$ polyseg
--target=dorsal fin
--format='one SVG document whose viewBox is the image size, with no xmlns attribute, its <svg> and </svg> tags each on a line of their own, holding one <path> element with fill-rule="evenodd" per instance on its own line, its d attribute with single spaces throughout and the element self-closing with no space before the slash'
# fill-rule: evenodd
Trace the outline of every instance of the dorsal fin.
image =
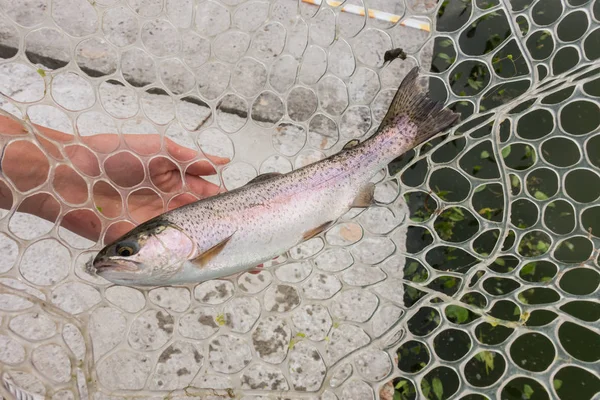
<svg viewBox="0 0 600 400">
<path fill-rule="evenodd" d="M 248 182 L 247 184 L 255 183 L 270 179 L 279 176 L 283 174 L 276 172 L 271 172 L 269 173 L 264 173 L 259 175 Z"/>
<path fill-rule="evenodd" d="M 357 139 L 352 139 L 343 146 L 343 149 L 346 150 L 350 149 L 360 144 L 360 141 Z"/>
</svg>

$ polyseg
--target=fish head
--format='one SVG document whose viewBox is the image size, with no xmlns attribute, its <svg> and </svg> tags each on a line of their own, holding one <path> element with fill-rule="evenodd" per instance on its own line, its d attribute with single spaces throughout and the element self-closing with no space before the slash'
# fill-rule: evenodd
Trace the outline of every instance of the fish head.
<svg viewBox="0 0 600 400">
<path fill-rule="evenodd" d="M 158 219 L 150 221 L 135 228 L 101 250 L 92 262 L 92 272 L 111 282 L 123 285 L 150 286 L 163 284 L 171 277 L 183 268 L 184 263 L 193 256 L 195 249 L 194 241 L 178 226 L 167 221 Z"/>
</svg>

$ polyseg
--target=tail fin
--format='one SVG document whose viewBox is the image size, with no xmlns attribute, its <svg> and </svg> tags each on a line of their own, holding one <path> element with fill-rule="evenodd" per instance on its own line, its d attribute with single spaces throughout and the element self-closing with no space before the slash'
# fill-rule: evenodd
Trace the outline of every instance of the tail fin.
<svg viewBox="0 0 600 400">
<path fill-rule="evenodd" d="M 408 74 L 401 83 L 381 124 L 380 129 L 394 123 L 395 117 L 406 115 L 417 127 L 417 133 L 414 144 L 415 146 L 419 144 L 458 122 L 460 115 L 448 109 L 443 109 L 443 104 L 433 100 L 428 97 L 427 93 L 422 90 L 417 81 L 418 75 L 418 67 L 414 67 Z"/>
</svg>

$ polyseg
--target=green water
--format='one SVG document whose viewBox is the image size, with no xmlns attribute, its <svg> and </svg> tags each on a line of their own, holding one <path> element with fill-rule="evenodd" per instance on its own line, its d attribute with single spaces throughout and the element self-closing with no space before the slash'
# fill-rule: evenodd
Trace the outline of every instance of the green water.
<svg viewBox="0 0 600 400">
<path fill-rule="evenodd" d="M 484 10 L 499 4 L 494 1 L 447 0 L 443 2 L 437 20 L 437 31 L 431 72 L 441 73 L 449 70 L 451 90 L 457 95 L 467 97 L 485 93 L 478 111 L 467 101 L 449 105 L 465 118 L 475 113 L 481 114 L 474 123 L 459 129 L 463 132 L 489 118 L 486 112 L 524 93 L 531 84 L 526 80 L 488 88 L 492 72 L 504 78 L 527 77 L 532 75 L 514 38 L 510 39 L 510 27 L 504 11 L 490 12 L 481 17 L 458 36 L 457 41 L 464 53 L 476 57 L 492 53 L 493 72 L 484 63 L 473 61 L 456 64 L 454 43 L 443 33 L 458 30 L 468 21 L 474 6 Z M 591 241 L 586 238 L 568 236 L 577 225 L 577 212 L 569 201 L 557 199 L 543 210 L 538 202 L 523 199 L 513 203 L 509 221 L 518 229 L 528 229 L 541 218 L 561 244 L 553 254 L 558 262 L 539 261 L 526 264 L 519 272 L 519 277 L 528 282 L 547 282 L 556 278 L 559 269 L 568 271 L 560 278 L 560 288 L 573 295 L 591 295 L 598 286 L 600 276 L 595 269 L 575 267 L 592 255 Z M 435 195 L 419 190 L 410 191 L 405 196 L 410 212 L 410 219 L 417 223 L 435 217 L 435 232 L 446 241 L 459 243 L 472 237 L 480 228 L 473 211 L 492 221 L 502 221 L 504 210 L 503 187 L 495 182 L 475 188 L 469 209 L 456 206 L 438 214 L 436 197 L 451 202 L 466 200 L 472 187 L 464 175 L 447 167 L 432 174 L 427 183 Z M 579 319 L 579 324 L 564 323 L 557 331 L 561 344 L 567 352 L 582 361 L 593 362 L 600 357 L 600 341 L 596 334 L 585 328 L 585 321 L 597 321 L 600 316 L 600 303 L 582 300 L 570 302 L 560 307 L 561 311 Z M 461 154 L 460 168 L 474 177 L 485 179 L 498 178 L 500 165 L 490 145 L 478 145 L 464 154 L 465 138 L 458 137 L 435 151 L 430 158 L 436 163 L 449 161 Z M 559 345 L 532 331 L 519 337 L 511 346 L 510 358 L 526 361 L 530 371 L 542 371 L 553 362 Z M 600 391 L 600 380 L 584 370 L 572 366 L 560 369 L 552 383 L 561 399 L 589 399 Z M 477 321 L 476 335 L 481 343 L 500 347 L 513 333 L 513 329 L 479 322 L 480 316 L 462 307 L 452 306 L 445 309 L 446 318 L 460 326 Z M 505 142 L 515 129 L 524 140 L 547 139 L 556 124 L 549 112 L 538 110 L 521 119 L 515 128 L 506 121 L 500 125 L 500 140 Z M 525 189 L 540 203 L 557 193 L 561 185 L 551 168 L 536 168 L 523 183 L 513 175 L 509 189 L 516 194 Z M 560 123 L 570 134 L 592 136 L 600 118 L 597 107 L 591 103 L 571 103 L 561 115 Z M 522 286 L 510 276 L 513 269 L 521 263 L 515 256 L 501 256 L 488 267 L 496 273 L 506 273 L 507 277 L 491 278 L 478 274 L 467 284 L 471 286 L 479 279 L 484 279 L 483 287 L 489 294 L 501 296 L 517 290 Z M 475 356 L 465 367 L 466 380 L 486 386 L 498 380 L 506 368 L 505 359 L 487 351 Z M 441 323 L 439 312 L 419 302 L 425 293 L 405 286 L 405 302 L 408 307 L 419 306 L 419 310 L 408 323 L 408 328 L 416 337 L 429 335 Z M 426 261 L 438 271 L 469 272 L 479 261 L 458 248 L 441 246 L 427 253 Z M 449 368 L 439 367 L 428 372 L 420 387 L 428 398 L 442 400 L 458 389 L 458 376 Z M 435 352 L 441 360 L 451 361 L 460 359 L 471 347 L 471 338 L 459 329 L 449 329 L 436 337 Z M 572 140 L 558 137 L 541 145 L 545 158 L 556 166 L 571 166 L 584 156 Z M 399 368 L 406 373 L 419 372 L 430 362 L 431 354 L 419 341 L 408 341 L 398 349 Z M 503 386 L 501 399 L 548 399 L 554 396 L 535 380 L 521 377 Z M 428 167 L 425 160 L 410 164 L 416 155 L 413 150 L 389 165 L 392 174 L 412 165 L 398 176 L 404 185 L 415 188 L 424 182 Z M 581 171 L 564 181 L 564 190 L 577 201 L 587 202 L 599 197 L 600 185 L 594 185 L 595 175 Z M 544 231 L 533 231 L 516 245 L 513 233 L 503 242 L 503 250 L 517 245 L 519 254 L 534 257 L 546 253 L 552 240 Z M 503 147 L 501 154 L 507 167 L 518 171 L 526 170 L 537 162 L 536 148 L 525 143 Z M 581 12 L 572 12 L 558 26 L 556 33 L 562 40 L 573 40 L 599 26 L 588 26 Z M 537 24 L 549 24 L 562 17 L 565 6 L 558 0 L 539 1 L 532 7 L 532 18 Z M 543 305 L 559 300 L 559 294 L 552 289 L 538 286 L 519 293 L 518 298 L 522 303 Z M 527 41 L 528 57 L 543 59 L 549 55 L 554 44 L 552 34 L 533 34 Z M 417 253 L 432 243 L 432 234 L 425 227 L 409 226 L 406 252 Z M 519 321 L 521 314 L 518 304 L 507 298 L 496 302 L 489 314 L 507 321 Z M 490 253 L 499 239 L 499 231 L 492 229 L 479 234 L 474 241 L 473 249 L 483 257 Z M 559 51 L 551 64 L 557 74 L 578 65 L 579 56 L 568 49 Z M 463 283 L 460 278 L 448 276 L 433 280 L 427 287 L 448 295 L 456 293 Z M 427 281 L 428 273 L 417 259 L 406 258 L 405 278 L 414 282 Z M 526 326 L 541 326 L 552 323 L 559 315 L 541 306 L 529 315 Z M 413 382 L 399 377 L 393 384 L 397 387 L 394 399 L 413 399 L 417 396 Z M 600 57 L 600 29 L 584 43 L 585 55 L 592 59 Z M 431 78 L 430 83 L 431 96 L 443 102 L 448 96 L 445 85 L 438 78 Z M 600 166 L 600 136 L 596 136 L 585 149 L 593 165 Z M 468 292 L 459 300 L 477 307 L 486 307 L 486 298 L 477 292 Z M 558 104 L 571 96 L 574 88 L 568 88 L 542 99 L 544 104 Z M 583 226 L 599 232 L 600 215 L 594 211 L 583 214 Z M 494 119 L 470 135 L 476 137 L 491 136 Z M 585 92 L 595 96 L 600 95 L 600 78 L 585 85 Z M 515 0 L 510 3 L 515 12 L 533 6 L 530 0 Z M 525 34 L 530 28 L 525 18 L 516 18 L 518 29 Z M 600 0 L 596 0 L 592 8 L 596 18 L 600 20 Z M 542 79 L 550 74 L 544 66 L 536 71 Z M 586 5 L 589 1 L 569 1 L 572 6 Z M 479 395 L 470 395 L 461 399 L 485 399 Z M 525 102 L 523 110 L 532 103 Z"/>
</svg>

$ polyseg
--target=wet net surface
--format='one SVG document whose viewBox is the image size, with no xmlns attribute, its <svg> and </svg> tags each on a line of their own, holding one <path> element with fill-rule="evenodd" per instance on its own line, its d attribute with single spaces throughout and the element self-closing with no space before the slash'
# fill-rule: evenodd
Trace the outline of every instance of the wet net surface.
<svg viewBox="0 0 600 400">
<path fill-rule="evenodd" d="M 4 392 L 56 399 L 184 398 L 439 399 L 588 399 L 597 396 L 599 348 L 600 140 L 599 1 L 466 1 L 350 2 L 316 5 L 292 1 L 55 0 L 0 1 L 0 86 L 2 114 L 19 127 L 1 135 L 3 153 L 0 186 L 4 208 L 0 222 L 0 368 Z M 142 221 L 144 206 L 163 211 L 181 204 L 182 196 L 206 197 L 184 173 L 170 185 L 154 176 L 152 164 L 192 168 L 199 159 L 213 164 L 219 175 L 204 178 L 225 189 L 236 188 L 263 172 L 286 172 L 335 153 L 350 139 L 367 137 L 377 128 L 400 81 L 417 64 L 429 79 L 431 94 L 462 113 L 464 123 L 403 156 L 375 177 L 377 204 L 365 210 L 352 210 L 331 229 L 268 264 L 260 274 L 247 273 L 187 287 L 140 289 L 116 286 L 86 273 L 85 265 L 108 237 Z M 40 179 L 24 183 L 10 166 L 11 145 L 41 157 Z M 90 222 L 87 239 L 65 229 L 74 218 Z M 345 6 L 367 7 L 382 18 L 369 18 L 340 11 Z M 384 64 L 385 51 L 400 46 L 408 57 Z M 417 18 L 431 26 L 432 33 L 400 24 Z M 42 219 L 26 213 L 40 203 L 48 210 Z M 176 152 L 169 140 L 193 150 Z M 382 20 L 387 14 L 400 16 L 400 23 Z M 41 126 L 71 135 L 58 137 Z"/>
</svg>

